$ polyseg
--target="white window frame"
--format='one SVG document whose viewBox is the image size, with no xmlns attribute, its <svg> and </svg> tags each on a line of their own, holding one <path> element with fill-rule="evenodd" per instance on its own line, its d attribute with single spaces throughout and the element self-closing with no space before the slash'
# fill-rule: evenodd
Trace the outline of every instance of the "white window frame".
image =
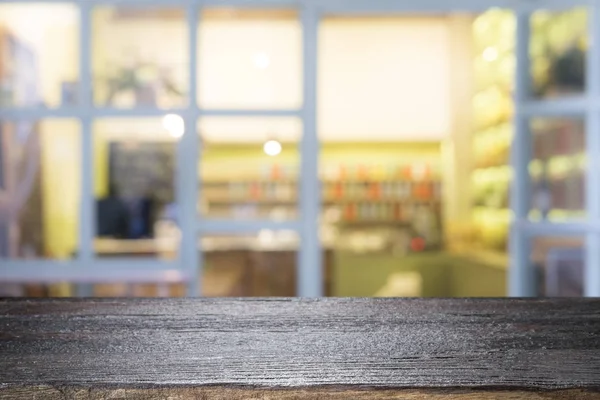
<svg viewBox="0 0 600 400">
<path fill-rule="evenodd" d="M 257 232 L 262 229 L 291 229 L 299 234 L 297 294 L 303 297 L 323 296 L 322 253 L 319 238 L 320 191 L 318 175 L 319 144 L 316 123 L 317 79 L 317 40 L 320 21 L 324 15 L 435 14 L 454 12 L 478 13 L 494 7 L 512 9 L 517 17 L 517 57 L 515 107 L 515 138 L 512 148 L 511 164 L 515 172 L 511 202 L 514 218 L 511 224 L 510 249 L 509 294 L 513 296 L 535 296 L 535 287 L 529 260 L 529 238 L 539 235 L 580 235 L 586 237 L 586 253 L 585 296 L 600 296 L 600 183 L 591 171 L 600 171 L 600 31 L 600 0 L 271 0 L 0 0 L 0 3 L 71 3 L 80 8 L 79 64 L 80 68 L 80 102 L 77 106 L 54 109 L 38 108 L 0 108 L 0 120 L 56 118 L 74 118 L 81 122 L 82 142 L 81 197 L 78 256 L 72 260 L 62 261 L 0 260 L 0 282 L 67 282 L 80 283 L 105 282 L 187 282 L 189 296 L 201 296 L 202 255 L 196 244 L 199 234 L 222 233 L 235 234 Z M 196 218 L 181 218 L 182 237 L 178 259 L 174 261 L 151 259 L 96 259 L 93 248 L 94 222 L 92 120 L 102 117 L 159 117 L 168 113 L 182 114 L 188 128 L 178 145 L 177 155 L 176 198 L 183 215 L 194 215 Z M 199 188 L 196 168 L 199 158 L 199 140 L 194 127 L 202 116 L 293 116 L 301 118 L 303 125 L 301 148 L 299 219 L 286 222 L 261 221 L 205 220 L 196 213 Z M 208 7 L 273 8 L 290 8 L 300 11 L 303 34 L 303 104 L 300 109 L 282 110 L 218 110 L 198 108 L 196 95 L 197 73 L 197 28 L 202 22 L 198 18 L 202 9 Z M 185 8 L 189 35 L 189 107 L 168 110 L 152 108 L 121 109 L 97 107 L 92 103 L 91 42 L 91 12 L 96 6 L 111 5 L 124 6 L 164 6 Z M 530 222 L 527 218 L 529 203 L 529 135 L 528 120 L 538 116 L 585 116 L 588 162 L 586 206 L 588 214 L 588 222 L 568 223 Z M 540 9 L 567 9 L 576 6 L 587 6 L 590 10 L 590 44 L 588 59 L 586 95 L 574 98 L 553 100 L 533 100 L 528 96 L 529 78 L 529 21 L 531 12 Z"/>
</svg>

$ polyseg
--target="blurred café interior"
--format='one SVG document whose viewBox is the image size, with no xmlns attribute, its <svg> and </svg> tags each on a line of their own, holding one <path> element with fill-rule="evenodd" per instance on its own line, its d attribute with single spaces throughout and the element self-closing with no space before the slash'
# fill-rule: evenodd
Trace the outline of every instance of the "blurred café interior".
<svg viewBox="0 0 600 400">
<path fill-rule="evenodd" d="M 600 295 L 600 181 L 590 174 L 600 153 L 600 50 L 591 45 L 600 33 L 592 21 L 600 6 L 590 1 L 497 1 L 277 0 L 191 2 L 150 0 L 13 2 L 0 1 L 0 296 L 284 296 L 471 297 Z"/>
</svg>

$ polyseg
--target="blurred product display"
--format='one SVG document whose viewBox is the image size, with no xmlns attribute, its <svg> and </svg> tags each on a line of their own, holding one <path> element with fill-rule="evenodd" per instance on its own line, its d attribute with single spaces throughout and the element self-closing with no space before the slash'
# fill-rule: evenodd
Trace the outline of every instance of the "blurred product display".
<svg viewBox="0 0 600 400">
<path fill-rule="evenodd" d="M 585 93 L 585 81 L 586 53 L 588 45 L 588 14 L 585 8 L 581 7 L 561 12 L 539 11 L 533 13 L 531 21 L 531 36 L 530 49 L 532 84 L 533 95 L 537 97 L 555 97 L 566 96 Z"/>
<path fill-rule="evenodd" d="M 57 118 L 0 120 L 0 259 L 67 262 L 88 251 L 95 262 L 174 263 L 198 251 L 202 276 L 197 282 L 207 296 L 292 296 L 297 294 L 300 261 L 321 251 L 324 294 L 340 296 L 505 296 L 513 173 L 510 160 L 515 134 L 516 17 L 513 11 L 493 8 L 479 15 L 325 16 L 319 22 L 314 120 L 307 120 L 303 65 L 303 21 L 295 10 L 254 10 L 201 7 L 197 34 L 196 76 L 190 71 L 188 17 L 184 8 L 129 6 L 130 0 L 114 5 L 100 5 L 91 11 L 90 70 L 91 121 L 80 115 L 79 13 L 75 4 L 0 4 L 0 106 L 4 110 L 31 107 L 51 115 L 55 107 L 62 107 Z M 530 144 L 530 222 L 580 221 L 586 217 L 586 127 L 582 112 L 580 117 L 532 116 L 528 123 Z M 535 10 L 530 18 L 530 100 L 543 102 L 585 96 L 589 14 L 585 7 L 557 11 Z M 550 236 L 531 241 L 530 263 L 539 273 L 539 294 L 580 294 L 585 240 Z M 170 276 L 160 283 L 111 282 L 11 285 L 0 282 L 0 295 L 183 296 L 186 286 Z M 304 172 L 313 180 L 308 195 L 321 204 L 315 224 L 320 248 L 307 252 L 302 206 L 310 202 L 301 190 Z M 92 122 L 92 142 L 82 141 L 88 133 L 82 121 Z M 79 226 L 81 215 L 95 216 L 90 225 Z M 81 235 L 93 235 L 93 242 L 80 247 Z M 80 176 L 82 170 L 94 175 L 91 184 Z"/>
<path fill-rule="evenodd" d="M 512 178 L 512 171 L 509 165 L 510 146 L 513 138 L 512 109 L 512 95 L 514 82 L 514 16 L 510 11 L 493 10 L 480 15 L 475 21 L 473 27 L 477 57 L 475 63 L 475 78 L 478 91 L 473 99 L 473 114 L 475 131 L 473 136 L 474 170 L 472 174 L 473 196 L 473 223 L 483 247 L 505 252 L 510 218 L 509 189 Z M 530 219 L 560 221 L 580 218 L 584 215 L 585 141 L 585 125 L 581 119 L 546 118 L 532 120 L 530 126 L 532 149 L 530 169 L 532 193 Z M 587 32 L 587 14 L 585 9 L 580 8 L 558 13 L 540 11 L 533 13 L 531 30 L 532 97 L 553 97 L 571 94 L 580 94 L 584 91 L 585 55 Z"/>
<path fill-rule="evenodd" d="M 472 106 L 474 131 L 472 142 L 474 169 L 471 178 L 473 190 L 473 227 L 481 247 L 506 252 L 507 238 L 510 219 L 509 202 L 509 189 L 512 172 L 509 165 L 509 154 L 513 136 L 513 104 L 512 97 L 514 81 L 515 57 L 515 18 L 513 13 L 507 10 L 494 9 L 486 12 L 476 18 L 473 24 L 474 50 L 476 56 L 474 65 L 475 81 L 475 93 Z"/>
<path fill-rule="evenodd" d="M 336 225 L 340 229 L 351 229 L 357 226 L 395 226 L 422 236 L 428 249 L 440 249 L 442 234 L 441 225 L 441 183 L 438 166 L 424 165 L 345 165 L 323 166 L 329 171 L 337 169 L 337 173 L 321 177 L 323 213 L 322 218 L 323 223 Z M 202 182 L 202 208 L 205 215 L 210 218 L 256 219 L 261 218 L 284 221 L 297 218 L 297 176 L 285 171 L 294 171 L 293 167 L 274 163 L 261 165 L 254 175 L 247 169 L 245 178 L 236 174 L 221 180 L 206 180 Z"/>
</svg>

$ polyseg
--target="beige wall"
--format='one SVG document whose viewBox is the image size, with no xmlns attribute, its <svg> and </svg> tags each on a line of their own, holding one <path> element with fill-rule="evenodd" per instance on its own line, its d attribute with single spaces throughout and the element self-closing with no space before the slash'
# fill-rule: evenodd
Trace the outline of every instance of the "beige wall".
<svg viewBox="0 0 600 400">
<path fill-rule="evenodd" d="M 395 18 L 337 18 L 325 19 L 321 26 L 319 41 L 319 81 L 318 106 L 319 136 L 325 140 L 416 141 L 439 140 L 449 136 L 451 125 L 450 82 L 449 67 L 451 62 L 449 27 L 445 18 L 427 18 L 399 17 Z"/>
<path fill-rule="evenodd" d="M 302 32 L 298 19 L 292 16 L 275 19 L 271 17 L 247 19 L 212 18 L 208 16 L 201 21 L 199 32 L 199 86 L 198 97 L 203 107 L 212 108 L 264 108 L 286 109 L 299 108 L 302 104 Z"/>
</svg>

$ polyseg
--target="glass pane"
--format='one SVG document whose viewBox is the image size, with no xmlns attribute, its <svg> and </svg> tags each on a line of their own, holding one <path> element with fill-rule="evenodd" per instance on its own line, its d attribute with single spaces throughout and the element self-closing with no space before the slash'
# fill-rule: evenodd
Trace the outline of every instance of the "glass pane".
<svg viewBox="0 0 600 400">
<path fill-rule="evenodd" d="M 78 8 L 71 4 L 29 4 L 5 3 L 0 5 L 0 107 L 44 106 L 48 107 L 71 106 L 77 102 L 77 96 L 79 73 L 79 17 Z"/>
<path fill-rule="evenodd" d="M 397 255 L 440 249 L 442 244 L 441 225 L 441 209 L 440 150 L 438 144 L 424 144 L 418 145 L 386 143 L 378 144 L 348 144 L 324 143 L 322 150 L 321 174 L 324 207 L 322 239 L 337 248 L 355 251 L 359 253 L 372 252 L 389 252 Z"/>
<path fill-rule="evenodd" d="M 529 167 L 531 179 L 532 200 L 530 218 L 534 220 L 547 219 L 554 221 L 560 221 L 585 218 L 585 177 L 586 173 L 585 138 L 585 124 L 583 119 L 557 119 L 539 118 L 531 121 L 532 153 L 532 160 Z"/>
<path fill-rule="evenodd" d="M 97 7 L 93 14 L 93 35 L 92 48 L 94 88 L 94 102 L 98 105 L 122 108 L 143 107 L 156 107 L 163 108 L 186 106 L 189 81 L 188 62 L 188 39 L 185 16 L 183 10 L 171 8 Z"/>
<path fill-rule="evenodd" d="M 97 237 L 95 241 L 96 253 L 102 257 L 120 257 L 124 256 L 141 257 L 157 257 L 169 259 L 176 258 L 180 234 L 177 219 L 177 205 L 175 201 L 176 151 L 178 141 L 184 130 L 183 118 L 170 114 L 161 120 L 156 118 L 134 119 L 104 119 L 96 121 L 93 126 L 94 138 L 94 179 L 97 215 Z"/>
<path fill-rule="evenodd" d="M 400 17 L 382 17 L 378 18 L 362 17 L 328 17 L 323 19 L 319 28 L 318 69 L 318 130 L 321 140 L 328 141 L 428 141 L 439 140 L 447 135 L 451 122 L 451 111 L 447 100 L 450 96 L 448 31 L 446 20 L 439 18 Z"/>
<path fill-rule="evenodd" d="M 471 143 L 472 158 L 471 191 L 473 231 L 466 245 L 472 249 L 477 248 L 487 251 L 505 252 L 510 218 L 509 203 L 509 189 L 512 173 L 509 156 L 513 133 L 512 119 L 514 106 L 512 96 L 514 85 L 516 20 L 511 10 L 492 9 L 476 17 L 472 26 L 475 55 L 473 67 L 475 92 L 472 99 L 473 133 Z"/>
<path fill-rule="evenodd" d="M 323 188 L 323 214 L 321 220 L 321 241 L 324 248 L 332 250 L 332 296 L 399 296 L 404 297 L 443 296 L 441 281 L 442 268 L 438 268 L 436 272 L 428 266 L 423 268 L 422 262 L 431 263 L 434 269 L 440 266 L 434 259 L 443 245 L 441 210 L 440 152 L 439 145 L 412 145 L 404 143 L 352 144 L 325 143 L 322 147 L 321 177 Z"/>
<path fill-rule="evenodd" d="M 297 254 L 300 244 L 298 236 L 294 231 L 279 231 L 263 230 L 255 235 L 234 236 L 230 235 L 214 235 L 206 236 L 201 239 L 201 244 L 204 256 L 203 296 L 233 297 L 296 296 L 296 274 Z"/>
<path fill-rule="evenodd" d="M 296 218 L 298 197 L 297 191 L 299 158 L 298 145 L 302 132 L 301 120 L 291 117 L 259 118 L 249 117 L 230 118 L 224 117 L 208 117 L 200 120 L 199 127 L 202 143 L 202 154 L 200 158 L 201 200 L 200 213 L 209 218 L 247 220 L 257 219 L 288 220 Z"/>
<path fill-rule="evenodd" d="M 302 32 L 296 11 L 258 11 L 223 9 L 211 9 L 203 12 L 199 29 L 198 52 L 198 68 L 199 80 L 198 95 L 200 106 L 204 108 L 239 109 L 298 109 L 302 103 Z"/>
<path fill-rule="evenodd" d="M 73 120 L 48 119 L 40 121 L 16 122 L 0 122 L 0 129 L 0 215 L 0 258 L 21 259 L 71 259 L 77 251 L 80 189 L 81 153 L 79 124 Z"/>
<path fill-rule="evenodd" d="M 541 97 L 545 98 L 581 94 L 585 91 L 585 79 L 586 59 L 588 44 L 588 14 L 586 8 L 581 7 L 561 12 L 538 11 L 533 14 L 531 20 L 531 35 L 530 49 L 533 97 Z"/>
<path fill-rule="evenodd" d="M 332 277 L 331 288 L 332 296 L 413 296 L 444 295 L 426 288 L 429 284 L 436 285 L 439 276 L 425 275 L 415 264 L 416 260 L 426 258 L 443 247 L 442 218 L 442 176 L 443 154 L 441 142 L 447 138 L 451 129 L 451 53 L 465 50 L 451 47 L 452 40 L 448 20 L 444 17 L 402 16 L 327 16 L 320 21 L 318 41 L 318 133 L 320 140 L 320 172 L 322 208 L 320 235 L 322 246 L 331 252 Z M 470 42 L 470 19 L 465 18 L 461 28 L 464 35 L 456 43 Z M 464 96 L 456 101 L 464 109 L 469 105 Z M 395 273 L 401 277 L 387 281 Z M 468 64 L 471 60 L 466 57 L 461 62 Z"/>
<path fill-rule="evenodd" d="M 583 297 L 583 281 L 585 261 L 585 241 L 583 237 L 536 237 L 531 239 L 531 251 L 530 262 L 537 274 L 538 290 L 538 295 L 548 297 Z"/>
</svg>

